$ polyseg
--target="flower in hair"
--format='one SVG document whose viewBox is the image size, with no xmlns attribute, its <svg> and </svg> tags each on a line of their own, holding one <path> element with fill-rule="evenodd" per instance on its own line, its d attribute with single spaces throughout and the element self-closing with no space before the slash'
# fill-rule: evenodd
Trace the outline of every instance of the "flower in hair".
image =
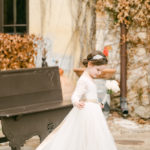
<svg viewBox="0 0 150 150">
<path fill-rule="evenodd" d="M 100 55 L 95 55 L 93 58 L 93 60 L 98 60 L 104 57 Z"/>
<path fill-rule="evenodd" d="M 108 54 L 108 50 L 106 46 L 103 51 L 103 53 L 107 58 Z"/>
</svg>

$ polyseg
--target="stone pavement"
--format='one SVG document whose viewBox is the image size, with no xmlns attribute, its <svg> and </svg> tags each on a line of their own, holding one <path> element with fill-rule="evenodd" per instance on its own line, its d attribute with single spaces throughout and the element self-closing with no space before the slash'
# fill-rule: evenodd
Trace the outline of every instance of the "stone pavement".
<svg viewBox="0 0 150 150">
<path fill-rule="evenodd" d="M 109 118 L 108 121 L 109 126 L 112 133 L 115 139 L 117 146 L 118 150 L 150 150 L 150 124 L 149 122 L 144 124 L 140 124 L 135 121 L 128 119 L 118 118 L 114 117 L 116 118 Z"/>
<path fill-rule="evenodd" d="M 108 117 L 108 124 L 113 136 L 114 136 L 118 150 L 150 150 L 150 121 L 144 122 L 146 121 L 141 122 L 145 124 L 138 124 L 137 121 L 133 120 L 132 118 L 126 119 L 124 119 L 118 115 L 117 115 L 114 113 Z M 21 150 L 35 150 L 39 143 L 39 138 L 36 136 L 30 139 L 29 139 Z M 8 145 L 8 143 L 2 143 L 4 144 L 0 144 L 0 150 L 11 150 Z M 2 133 L 0 129 L 0 136 L 2 136 Z"/>
</svg>

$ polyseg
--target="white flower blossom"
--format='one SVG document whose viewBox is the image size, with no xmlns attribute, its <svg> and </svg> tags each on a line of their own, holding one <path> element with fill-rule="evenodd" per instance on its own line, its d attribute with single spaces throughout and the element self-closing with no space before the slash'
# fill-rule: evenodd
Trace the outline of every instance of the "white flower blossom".
<svg viewBox="0 0 150 150">
<path fill-rule="evenodd" d="M 116 93 L 120 91 L 120 89 L 117 81 L 113 80 L 107 80 L 105 85 L 107 89 L 108 90 L 109 90 Z"/>
</svg>

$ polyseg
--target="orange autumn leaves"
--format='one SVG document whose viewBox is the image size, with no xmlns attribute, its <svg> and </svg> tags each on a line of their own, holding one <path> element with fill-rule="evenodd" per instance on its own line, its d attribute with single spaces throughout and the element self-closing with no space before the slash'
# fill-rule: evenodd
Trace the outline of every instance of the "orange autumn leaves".
<svg viewBox="0 0 150 150">
<path fill-rule="evenodd" d="M 33 68 L 35 67 L 34 60 L 35 55 L 37 55 L 36 50 L 35 52 L 35 47 L 37 46 L 34 42 L 35 38 L 36 39 L 35 35 L 23 35 L 25 36 L 17 35 L 13 35 L 0 33 L 0 70 L 8 70 L 24 68 Z"/>
<path fill-rule="evenodd" d="M 96 9 L 98 13 L 104 14 L 106 10 L 107 10 L 114 19 L 115 23 L 118 25 L 120 25 L 122 23 L 124 23 L 128 29 L 130 25 L 132 25 L 142 27 L 146 27 L 150 26 L 150 0 L 115 0 L 98 0 L 97 2 Z"/>
</svg>

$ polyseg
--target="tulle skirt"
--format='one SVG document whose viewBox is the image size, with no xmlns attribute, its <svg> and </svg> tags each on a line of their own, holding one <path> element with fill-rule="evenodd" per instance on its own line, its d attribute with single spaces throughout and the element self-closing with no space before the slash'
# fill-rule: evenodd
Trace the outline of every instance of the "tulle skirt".
<svg viewBox="0 0 150 150">
<path fill-rule="evenodd" d="M 86 102 L 84 108 L 82 109 L 78 109 L 77 107 L 73 107 L 72 109 L 64 119 L 57 129 L 56 128 L 53 132 L 49 134 L 43 142 L 38 146 L 36 150 L 117 150 L 114 140 L 111 134 L 104 116 L 99 104 L 98 104 L 91 102 Z"/>
</svg>

